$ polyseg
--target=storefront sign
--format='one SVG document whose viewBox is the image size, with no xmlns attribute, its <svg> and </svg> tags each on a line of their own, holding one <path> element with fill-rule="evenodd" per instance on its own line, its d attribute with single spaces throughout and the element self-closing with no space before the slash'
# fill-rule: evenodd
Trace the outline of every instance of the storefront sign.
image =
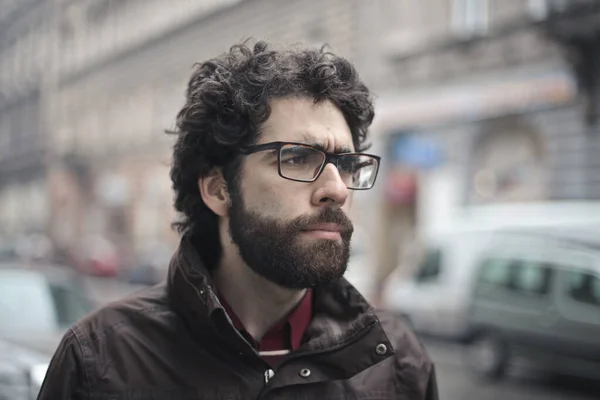
<svg viewBox="0 0 600 400">
<path fill-rule="evenodd" d="M 439 165 L 442 161 L 442 152 L 439 146 L 433 141 L 418 137 L 417 135 L 402 135 L 392 139 L 392 162 L 395 164 L 401 164 L 405 166 L 420 169 L 428 169 Z"/>
</svg>

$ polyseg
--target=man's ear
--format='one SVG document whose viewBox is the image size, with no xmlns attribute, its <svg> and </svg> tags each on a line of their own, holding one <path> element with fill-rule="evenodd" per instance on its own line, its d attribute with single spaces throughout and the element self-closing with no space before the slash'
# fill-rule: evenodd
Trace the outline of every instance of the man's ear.
<svg viewBox="0 0 600 400">
<path fill-rule="evenodd" d="M 229 208 L 230 200 L 225 181 L 222 174 L 221 170 L 215 167 L 208 175 L 199 178 L 198 183 L 200 193 L 205 204 L 218 216 L 226 216 Z"/>
</svg>

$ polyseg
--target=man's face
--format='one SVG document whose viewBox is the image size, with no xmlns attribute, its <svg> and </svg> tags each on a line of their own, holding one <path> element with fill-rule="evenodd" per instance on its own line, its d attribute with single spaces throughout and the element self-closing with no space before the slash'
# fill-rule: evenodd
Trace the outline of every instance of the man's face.
<svg viewBox="0 0 600 400">
<path fill-rule="evenodd" d="M 282 178 L 278 173 L 277 150 L 268 150 L 246 155 L 240 173 L 240 187 L 230 187 L 229 229 L 232 241 L 238 246 L 241 256 L 248 266 L 267 279 L 284 287 L 293 288 L 307 288 L 329 283 L 342 277 L 346 269 L 353 226 L 347 215 L 350 193 L 333 164 L 327 164 L 317 180 L 309 183 L 292 181 Z M 272 111 L 269 118 L 264 124 L 257 144 L 279 141 L 318 144 L 328 152 L 350 152 L 354 149 L 350 130 L 340 110 L 330 102 L 315 104 L 312 99 L 301 97 L 274 100 L 271 105 Z"/>
</svg>

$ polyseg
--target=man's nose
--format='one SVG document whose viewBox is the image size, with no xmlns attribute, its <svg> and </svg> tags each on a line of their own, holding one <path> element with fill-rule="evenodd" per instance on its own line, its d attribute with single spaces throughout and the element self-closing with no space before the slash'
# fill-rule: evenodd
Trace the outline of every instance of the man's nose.
<svg viewBox="0 0 600 400">
<path fill-rule="evenodd" d="M 327 163 L 318 179 L 314 183 L 317 188 L 313 194 L 312 202 L 315 206 L 319 206 L 325 203 L 331 203 L 339 206 L 343 206 L 348 198 L 349 194 L 349 190 L 341 177 L 336 166 L 331 163 Z"/>
</svg>

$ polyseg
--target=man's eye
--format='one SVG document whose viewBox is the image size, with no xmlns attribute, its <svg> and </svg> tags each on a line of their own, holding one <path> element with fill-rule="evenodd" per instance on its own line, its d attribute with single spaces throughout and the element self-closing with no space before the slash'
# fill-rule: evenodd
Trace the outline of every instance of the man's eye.
<svg viewBox="0 0 600 400">
<path fill-rule="evenodd" d="M 357 163 L 352 161 L 345 161 L 341 163 L 340 164 L 340 169 L 341 169 L 348 172 L 352 172 L 356 171 L 357 167 Z"/>
<path fill-rule="evenodd" d="M 305 163 L 306 161 L 306 157 L 304 156 L 298 156 L 294 157 L 291 157 L 281 161 L 285 164 L 288 165 L 301 165 Z"/>
</svg>

